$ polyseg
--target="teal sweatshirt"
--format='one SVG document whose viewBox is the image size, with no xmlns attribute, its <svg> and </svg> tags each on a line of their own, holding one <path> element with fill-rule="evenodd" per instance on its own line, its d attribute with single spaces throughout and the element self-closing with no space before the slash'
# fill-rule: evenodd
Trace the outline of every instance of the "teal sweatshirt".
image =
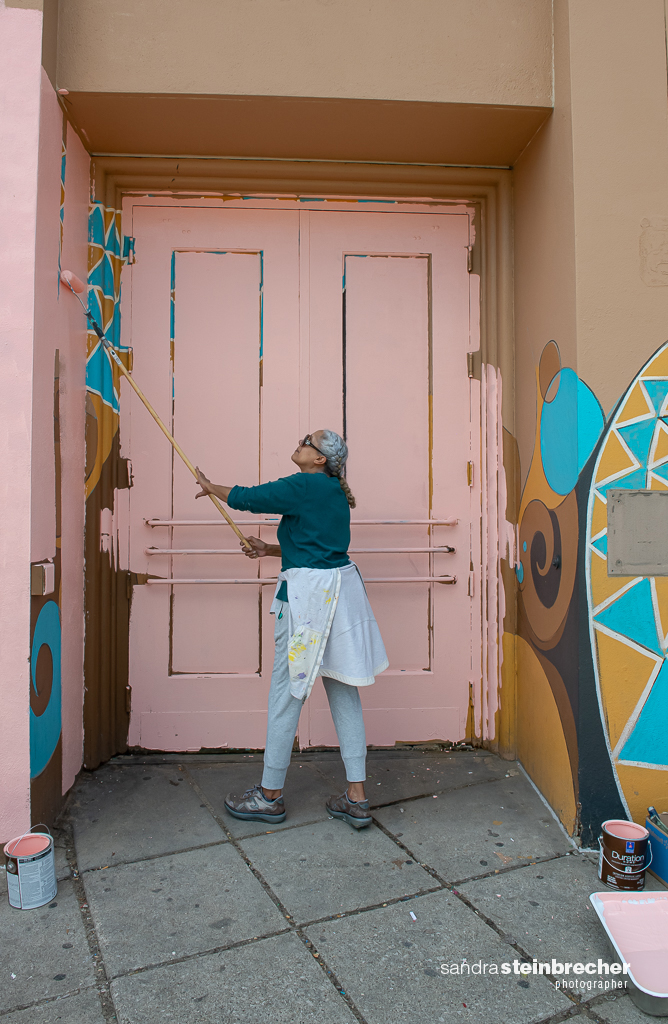
<svg viewBox="0 0 668 1024">
<path fill-rule="evenodd" d="M 277 530 L 277 538 L 282 554 L 282 569 L 297 568 L 316 568 L 325 569 L 345 566 L 349 561 L 347 552 L 350 542 L 350 507 L 337 478 L 321 473 L 297 473 L 290 476 L 254 487 L 235 486 L 230 491 L 227 503 L 233 509 L 255 513 L 280 514 L 282 518 Z M 277 597 L 287 601 L 287 588 L 284 582 Z"/>
</svg>

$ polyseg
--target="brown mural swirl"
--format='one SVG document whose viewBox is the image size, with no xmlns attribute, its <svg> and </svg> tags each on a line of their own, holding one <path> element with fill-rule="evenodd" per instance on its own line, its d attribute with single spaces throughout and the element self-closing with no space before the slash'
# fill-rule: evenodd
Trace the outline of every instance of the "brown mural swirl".
<svg viewBox="0 0 668 1024">
<path fill-rule="evenodd" d="M 539 646 L 547 650 L 558 642 L 564 627 L 575 585 L 577 566 L 578 538 L 578 513 L 576 496 L 573 490 L 553 511 L 537 498 L 528 503 L 523 513 L 519 534 L 522 568 L 522 581 L 520 585 L 520 598 L 527 622 Z"/>
</svg>

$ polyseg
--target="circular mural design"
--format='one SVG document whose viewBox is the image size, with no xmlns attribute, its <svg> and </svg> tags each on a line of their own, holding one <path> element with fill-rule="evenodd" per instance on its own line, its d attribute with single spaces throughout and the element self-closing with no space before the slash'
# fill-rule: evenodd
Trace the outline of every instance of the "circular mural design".
<svg viewBox="0 0 668 1024">
<path fill-rule="evenodd" d="M 594 469 L 588 502 L 586 556 L 589 621 L 600 705 L 612 760 L 621 789 L 634 817 L 643 816 L 647 803 L 655 803 L 668 767 L 668 660 L 666 653 L 668 638 L 668 577 L 608 577 L 607 572 L 607 492 L 611 489 L 668 489 L 668 343 L 653 356 L 630 386 L 610 421 Z"/>
</svg>

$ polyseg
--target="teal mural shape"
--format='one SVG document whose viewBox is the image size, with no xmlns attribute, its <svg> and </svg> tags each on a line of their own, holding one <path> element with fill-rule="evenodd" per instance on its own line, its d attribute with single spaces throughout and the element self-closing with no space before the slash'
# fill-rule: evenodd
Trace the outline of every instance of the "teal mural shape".
<svg viewBox="0 0 668 1024">
<path fill-rule="evenodd" d="M 47 765 L 57 746 L 61 731 L 61 629 L 60 612 L 56 601 L 46 601 L 40 612 L 34 630 L 31 654 L 31 685 L 37 694 L 36 673 L 37 660 L 41 647 L 45 645 L 49 648 L 52 662 L 52 676 L 50 697 L 44 712 L 38 716 L 30 708 L 30 768 L 31 778 L 38 776 Z"/>
</svg>

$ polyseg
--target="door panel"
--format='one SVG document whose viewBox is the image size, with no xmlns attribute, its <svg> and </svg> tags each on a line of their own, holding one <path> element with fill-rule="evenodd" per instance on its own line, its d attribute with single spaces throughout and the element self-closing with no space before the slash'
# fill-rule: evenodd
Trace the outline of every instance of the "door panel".
<svg viewBox="0 0 668 1024">
<path fill-rule="evenodd" d="M 429 257 L 347 256 L 345 260 L 345 346 L 343 354 L 345 428 L 350 451 L 348 474 L 358 503 L 353 518 L 429 519 L 429 380 L 430 350 L 428 303 Z M 430 626 L 429 583 L 376 586 L 373 593 L 374 611 L 384 636 L 389 660 L 395 672 L 430 668 Z M 429 556 L 423 553 L 354 555 L 365 576 L 429 576 Z M 365 547 L 425 547 L 429 544 L 428 526 L 368 527 L 355 530 L 356 544 Z M 400 629 L 394 628 L 395 609 L 401 607 Z"/>
<path fill-rule="evenodd" d="M 466 362 L 468 328 L 467 215 L 310 213 L 310 323 L 311 409 L 326 409 L 327 424 L 346 431 L 350 449 L 348 480 L 358 503 L 351 520 L 420 520 L 457 518 L 457 526 L 432 526 L 421 523 L 352 526 L 352 548 L 456 547 L 456 552 L 366 553 L 353 554 L 365 578 L 458 575 L 456 586 L 427 583 L 367 583 L 367 590 L 387 648 L 391 667 L 373 686 L 362 690 L 369 743 L 392 746 L 396 741 L 463 738 L 466 723 L 470 661 L 470 602 L 466 590 L 469 561 L 469 492 L 465 470 L 469 454 L 469 392 Z M 337 741 L 321 683 L 309 702 L 309 744 L 334 745 Z"/>
<path fill-rule="evenodd" d="M 176 252 L 174 257 L 173 432 L 186 452 L 196 453 L 203 466 L 213 466 L 224 452 L 226 479 L 252 485 L 260 483 L 260 288 L 262 276 L 261 253 L 234 253 Z M 171 610 L 171 674 L 258 673 L 261 658 L 259 631 L 261 616 L 257 588 L 246 586 L 181 585 L 174 588 Z M 235 538 L 226 528 L 172 528 L 173 547 L 190 549 L 238 546 Z M 173 519 L 193 517 L 193 477 L 178 456 L 173 457 Z M 212 575 L 212 556 L 173 556 L 170 567 L 172 577 L 205 578 Z M 234 575 L 249 578 L 258 575 L 257 564 L 241 556 L 233 560 L 216 558 L 216 566 L 234 565 Z M 215 511 L 208 500 L 199 498 L 197 512 L 211 517 Z"/>
<path fill-rule="evenodd" d="M 124 331 L 131 327 L 135 376 L 191 460 L 217 483 L 253 485 L 292 472 L 289 458 L 298 435 L 298 381 L 292 369 L 299 359 L 299 214 L 291 211 L 133 205 L 133 227 L 138 257 L 131 269 L 131 300 L 124 284 Z M 224 746 L 264 746 L 267 697 L 273 650 L 272 588 L 253 585 L 151 584 L 134 588 L 130 632 L 130 677 L 132 689 L 131 743 L 154 749 L 195 749 Z M 131 391 L 123 390 L 123 420 L 132 466 L 130 558 L 132 571 L 168 579 L 258 578 L 260 570 L 275 576 L 279 563 L 251 562 L 242 555 L 237 539 L 208 499 L 195 500 L 196 483 Z M 148 548 L 234 551 L 233 555 L 146 555 Z M 259 526 L 265 517 L 237 513 L 234 517 L 258 523 L 243 529 L 272 541 L 276 526 Z M 146 520 L 212 522 L 216 525 L 147 526 Z"/>
<path fill-rule="evenodd" d="M 285 201 L 257 200 L 198 206 L 135 200 L 132 205 L 137 262 L 131 269 L 131 302 L 124 284 L 124 332 L 131 330 L 135 376 L 192 460 L 217 482 L 253 484 L 292 473 L 289 457 L 301 433 L 326 426 L 346 435 L 350 448 L 348 479 L 358 503 L 352 515 L 352 556 L 368 580 L 458 575 L 458 584 L 368 582 L 367 589 L 388 650 L 390 669 L 362 693 L 369 744 L 383 745 L 429 739 L 461 739 L 465 732 L 471 652 L 468 593 L 470 494 L 465 475 L 470 441 L 469 386 L 466 363 L 469 323 L 467 257 L 468 215 L 400 205 L 363 213 L 356 205 L 292 209 Z M 156 583 L 133 589 L 130 663 L 133 706 L 130 742 L 154 749 L 264 746 L 267 694 L 273 658 L 272 586 Z M 130 561 L 132 571 L 170 579 L 265 578 L 278 572 L 278 561 L 250 562 L 241 554 L 145 554 L 146 549 L 238 551 L 237 540 L 208 500 L 194 501 L 195 483 L 131 392 L 124 391 L 122 416 L 135 478 L 131 494 Z M 302 712 L 299 736 L 301 746 L 338 744 L 320 681 Z M 235 519 L 256 522 L 243 528 L 272 542 L 276 529 L 265 518 L 235 512 Z M 455 526 L 429 525 L 446 517 L 458 520 Z M 355 526 L 362 520 L 401 520 Z M 173 524 L 149 527 L 146 519 Z M 456 552 L 433 551 L 446 544 Z"/>
</svg>

